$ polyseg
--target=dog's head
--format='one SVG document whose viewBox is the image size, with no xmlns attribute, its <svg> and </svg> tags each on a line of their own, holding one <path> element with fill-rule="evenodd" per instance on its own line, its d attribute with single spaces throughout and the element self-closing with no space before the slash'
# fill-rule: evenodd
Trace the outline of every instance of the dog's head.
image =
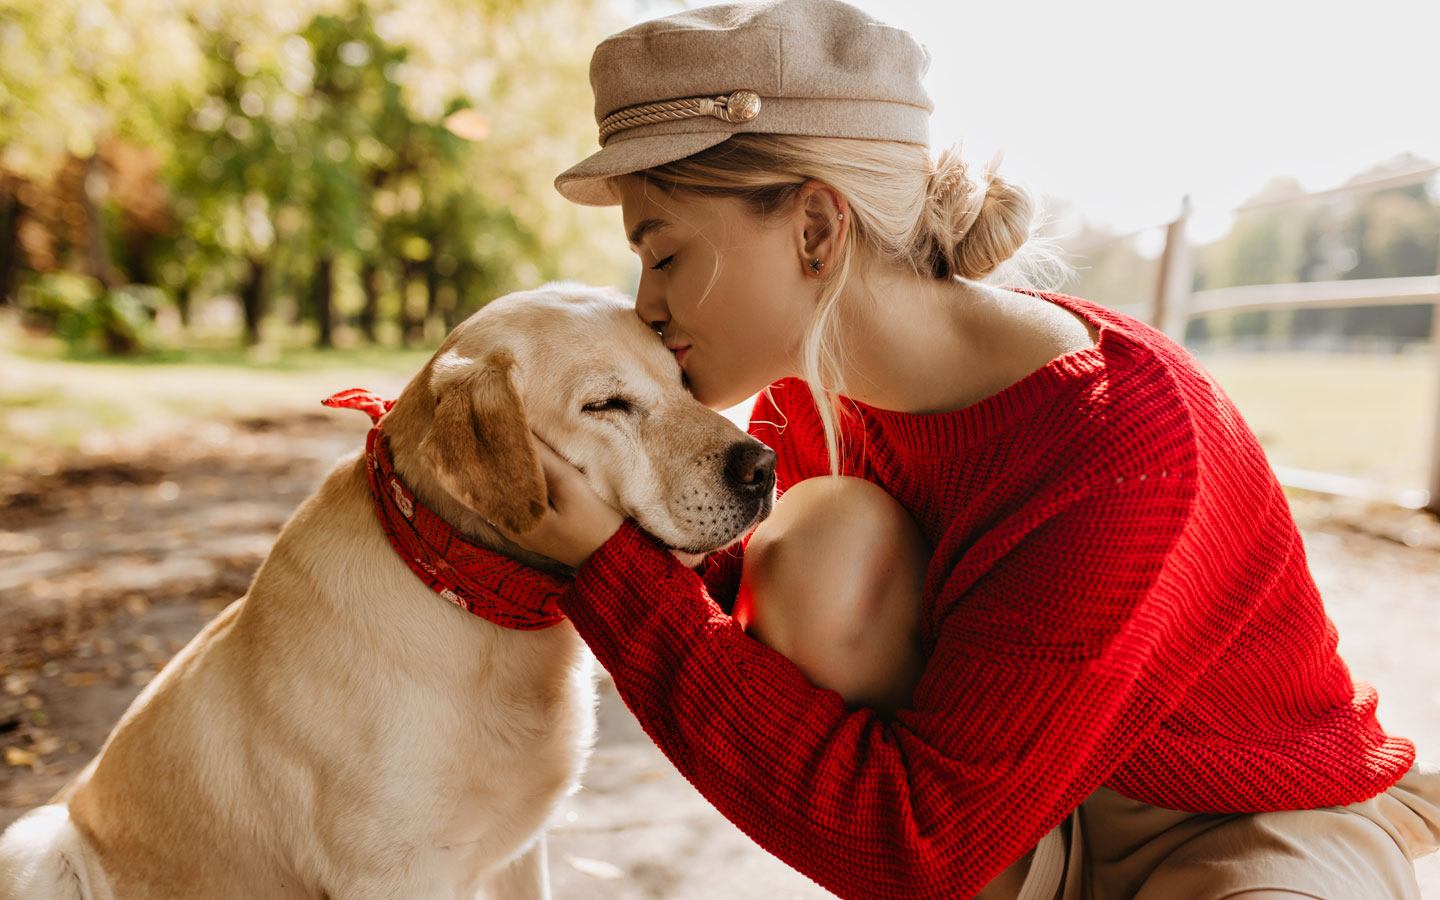
<svg viewBox="0 0 1440 900">
<path fill-rule="evenodd" d="M 774 452 L 719 414 L 701 405 L 686 389 L 680 367 L 657 335 L 641 322 L 622 293 L 564 281 L 497 298 L 454 329 L 423 372 L 434 411 L 416 449 L 444 491 L 469 510 L 516 533 L 530 530 L 546 510 L 545 484 L 531 430 L 579 469 L 600 496 L 668 545 L 692 553 L 705 553 L 732 543 L 772 511 L 774 492 Z"/>
</svg>

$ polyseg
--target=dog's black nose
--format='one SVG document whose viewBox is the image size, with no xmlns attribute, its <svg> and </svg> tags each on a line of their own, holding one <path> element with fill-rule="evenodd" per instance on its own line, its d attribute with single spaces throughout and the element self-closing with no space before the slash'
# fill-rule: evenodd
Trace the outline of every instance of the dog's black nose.
<svg viewBox="0 0 1440 900">
<path fill-rule="evenodd" d="M 725 477 L 730 487 L 742 496 L 754 496 L 769 492 L 774 486 L 776 455 L 774 451 L 758 441 L 750 440 L 733 444 L 726 454 Z"/>
</svg>

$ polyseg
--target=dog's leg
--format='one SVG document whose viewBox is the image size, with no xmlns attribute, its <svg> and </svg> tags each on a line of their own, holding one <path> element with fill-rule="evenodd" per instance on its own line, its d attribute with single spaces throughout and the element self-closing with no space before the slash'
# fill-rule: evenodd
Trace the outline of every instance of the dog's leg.
<svg viewBox="0 0 1440 900">
<path fill-rule="evenodd" d="M 504 867 L 491 876 L 482 895 L 486 900 L 550 900 L 551 894 L 548 873 L 548 860 L 546 834 L 542 831 L 530 847 Z"/>
</svg>

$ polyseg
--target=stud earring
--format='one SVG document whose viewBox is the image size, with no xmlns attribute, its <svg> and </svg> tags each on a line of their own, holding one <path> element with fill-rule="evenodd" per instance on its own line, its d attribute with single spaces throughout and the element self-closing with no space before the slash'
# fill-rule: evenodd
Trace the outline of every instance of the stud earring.
<svg viewBox="0 0 1440 900">
<path fill-rule="evenodd" d="M 820 273 L 824 265 L 824 261 L 818 258 L 812 260 L 809 264 L 812 269 L 816 274 Z"/>
</svg>

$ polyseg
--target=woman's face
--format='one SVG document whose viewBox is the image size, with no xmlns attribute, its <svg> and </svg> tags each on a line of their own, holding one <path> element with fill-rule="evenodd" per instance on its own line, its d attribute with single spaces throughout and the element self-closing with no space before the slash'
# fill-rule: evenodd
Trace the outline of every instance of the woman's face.
<svg viewBox="0 0 1440 900">
<path fill-rule="evenodd" d="M 738 199 L 677 194 L 672 196 L 632 175 L 618 179 L 625 231 L 643 266 L 636 296 L 636 314 L 663 337 L 665 344 L 675 352 L 695 398 L 713 410 L 737 405 L 777 379 L 795 373 L 800 342 L 816 292 L 815 280 L 806 278 L 802 253 L 803 229 L 787 216 L 767 222 L 750 215 Z"/>
</svg>

